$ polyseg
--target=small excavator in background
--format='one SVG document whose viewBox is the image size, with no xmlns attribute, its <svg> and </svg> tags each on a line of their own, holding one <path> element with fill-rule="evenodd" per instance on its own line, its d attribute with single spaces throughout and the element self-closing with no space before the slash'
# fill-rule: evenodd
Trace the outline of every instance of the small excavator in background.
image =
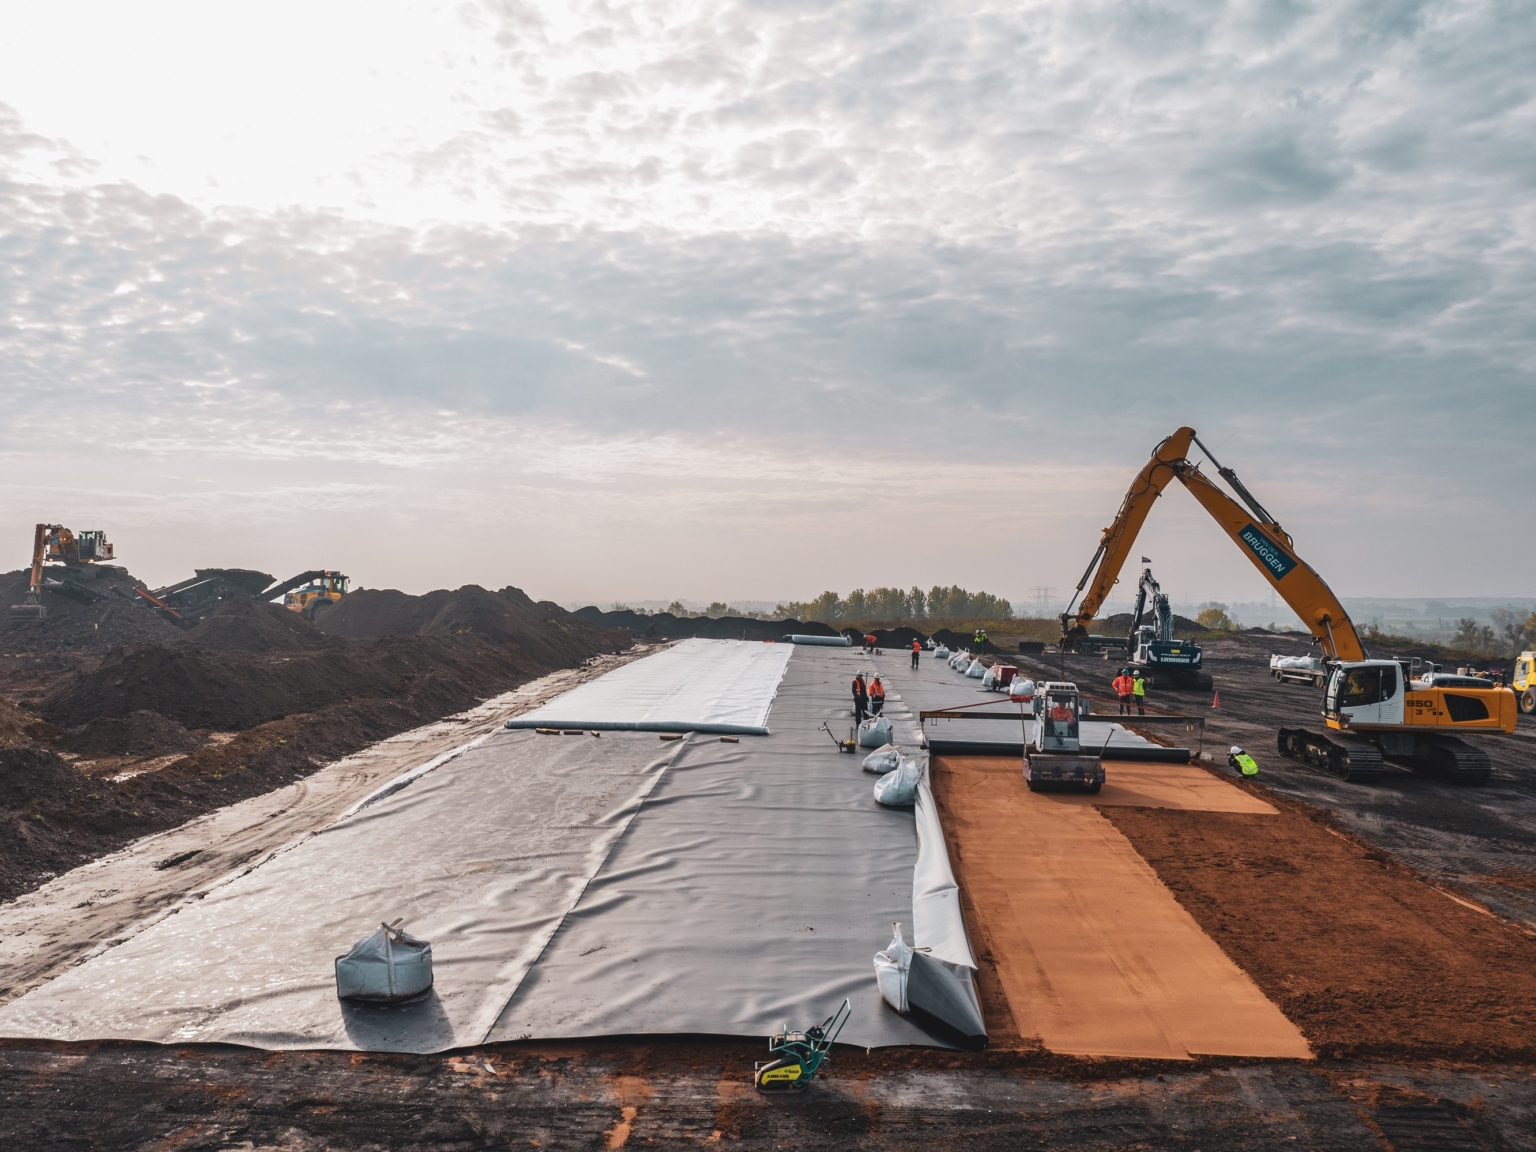
<svg viewBox="0 0 1536 1152">
<path fill-rule="evenodd" d="M 1173 616 L 1169 599 L 1153 576 L 1149 566 L 1142 570 L 1135 607 L 1131 619 L 1127 648 L 1132 662 L 1142 670 L 1153 688 L 1211 689 L 1214 685 L 1211 676 L 1202 669 L 1203 649 L 1190 640 L 1175 640 L 1173 636 Z M 1149 600 L 1151 604 L 1151 623 L 1142 623 Z"/>
<path fill-rule="evenodd" d="M 1243 485 L 1231 469 L 1222 467 L 1190 427 L 1182 427 L 1158 445 L 1130 488 L 1060 620 L 1062 651 L 1073 651 L 1115 583 L 1152 506 L 1168 483 L 1177 478 L 1253 563 L 1307 627 L 1323 651 L 1327 675 L 1322 715 L 1326 731 L 1281 728 L 1277 737 L 1280 754 L 1335 773 L 1347 781 L 1374 782 L 1383 774 L 1384 757 L 1467 784 L 1486 784 L 1491 766 L 1487 753 L 1452 734 L 1458 731 L 1514 733 L 1518 708 L 1513 691 L 1479 678 L 1431 672 L 1411 680 L 1403 661 L 1370 658 L 1344 608 L 1321 577 L 1296 555 L 1293 540 Z M 1242 504 L 1209 480 L 1188 457 L 1191 445 L 1197 444 Z"/>
<path fill-rule="evenodd" d="M 77 534 L 62 525 L 38 523 L 35 527 L 29 587 L 22 604 L 10 606 L 11 617 L 18 619 L 42 619 L 48 614 L 40 596 L 45 584 L 50 590 L 87 604 L 104 598 L 99 594 L 75 577 L 95 578 L 88 566 L 115 559 L 114 548 L 101 530 L 83 531 Z M 50 578 L 44 570 L 44 563 L 62 564 L 65 570 L 58 578 Z"/>
</svg>

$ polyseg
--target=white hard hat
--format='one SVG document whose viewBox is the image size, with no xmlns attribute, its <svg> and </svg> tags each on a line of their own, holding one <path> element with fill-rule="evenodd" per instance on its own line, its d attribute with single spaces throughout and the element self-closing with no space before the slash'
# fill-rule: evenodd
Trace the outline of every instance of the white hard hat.
<svg viewBox="0 0 1536 1152">
<path fill-rule="evenodd" d="M 1235 745 L 1231 747 L 1230 752 L 1231 755 L 1235 755 L 1242 754 L 1243 751 L 1241 747 Z"/>
</svg>

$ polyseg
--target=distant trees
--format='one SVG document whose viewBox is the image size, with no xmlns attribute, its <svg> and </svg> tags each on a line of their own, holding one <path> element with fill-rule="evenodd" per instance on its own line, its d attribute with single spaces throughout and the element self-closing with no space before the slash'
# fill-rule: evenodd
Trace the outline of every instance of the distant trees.
<svg viewBox="0 0 1536 1152">
<path fill-rule="evenodd" d="M 1516 610 L 1508 608 L 1500 608 L 1492 611 L 1493 629 L 1488 629 L 1502 644 L 1508 655 L 1515 655 L 1523 650 L 1536 646 L 1536 611 L 1524 617 Z"/>
<path fill-rule="evenodd" d="M 844 597 L 833 591 L 826 591 L 811 601 L 780 603 L 773 612 L 776 617 L 818 621 L 829 624 L 857 621 L 898 621 L 932 619 L 969 619 L 1004 620 L 1013 618 L 1013 608 L 1007 599 L 983 591 L 973 593 L 956 585 L 950 587 L 934 586 L 926 592 L 915 586 L 909 589 L 878 587 L 870 590 L 855 589 Z"/>
<path fill-rule="evenodd" d="M 1214 602 L 1208 602 L 1196 616 L 1196 623 L 1202 628 L 1208 631 L 1231 631 L 1237 626 L 1229 615 L 1226 605 Z"/>
<path fill-rule="evenodd" d="M 1491 626 L 1481 624 L 1474 618 L 1463 617 L 1458 619 L 1454 639 L 1454 645 L 1470 651 L 1491 653 L 1495 645 L 1495 632 Z"/>
</svg>

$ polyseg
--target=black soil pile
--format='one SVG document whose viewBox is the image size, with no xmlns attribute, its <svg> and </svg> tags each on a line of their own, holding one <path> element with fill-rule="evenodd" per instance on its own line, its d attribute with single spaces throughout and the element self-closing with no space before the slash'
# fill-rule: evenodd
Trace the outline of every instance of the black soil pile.
<svg viewBox="0 0 1536 1152">
<path fill-rule="evenodd" d="M 141 710 L 124 717 L 105 717 L 94 720 L 57 738 L 56 746 L 65 751 L 87 756 L 156 756 L 179 752 L 192 752 L 205 743 L 184 726 L 158 712 Z"/>
<path fill-rule="evenodd" d="M 215 612 L 187 631 L 184 636 L 188 643 L 218 652 L 288 652 L 345 647 L 345 640 L 327 634 L 295 612 L 278 604 L 247 599 L 234 598 L 223 601 Z"/>
<path fill-rule="evenodd" d="M 323 632 L 353 640 L 371 640 L 386 636 L 476 636 L 498 643 L 515 645 L 531 658 L 564 667 L 568 652 L 578 648 L 590 654 L 622 650 L 629 641 L 550 602 L 535 602 L 513 586 L 494 592 L 470 584 L 455 591 L 440 590 L 414 597 L 394 590 L 363 590 L 351 594 L 319 616 L 318 625 Z"/>
<path fill-rule="evenodd" d="M 10 620 L 8 603 L 0 593 L 0 650 L 51 655 L 67 652 L 102 652 L 122 644 L 171 643 L 183 636 L 182 628 L 147 607 L 124 600 L 113 599 L 86 606 L 63 600 L 68 612 L 56 602 L 57 598 L 45 594 L 43 598 L 50 614 L 44 620 Z"/>
<path fill-rule="evenodd" d="M 769 621 L 739 617 L 679 617 L 666 613 L 644 615 L 628 609 L 604 612 L 592 605 L 577 610 L 573 615 L 598 627 L 620 631 L 634 637 L 648 639 L 682 639 L 691 637 L 761 641 L 778 641 L 791 634 L 831 636 L 838 634 L 836 630 L 820 622 L 802 622 L 792 619 Z"/>
<path fill-rule="evenodd" d="M 0 887 L 0 900 L 8 900 L 56 874 L 111 850 L 124 840 L 119 830 L 138 821 L 131 797 L 91 780 L 49 748 L 32 745 L 0 747 Z"/>
<path fill-rule="evenodd" d="M 1128 613 L 1117 613 L 1090 625 L 1089 629 L 1092 633 L 1114 636 L 1124 636 L 1130 632 L 1132 615 Z M 1190 636 L 1208 631 L 1195 620 L 1174 613 L 1173 620 L 1173 631 L 1176 636 Z M 1143 624 L 1152 623 L 1149 619 L 1143 618 Z"/>
<path fill-rule="evenodd" d="M 495 593 L 470 588 L 415 598 L 396 592 L 356 592 L 324 615 L 330 634 L 277 605 L 231 599 L 195 628 L 169 628 L 168 642 L 122 643 L 103 653 L 78 645 L 44 658 L 44 648 L 0 650 L 0 746 L 19 754 L 13 775 L 34 785 L 0 795 L 0 847 L 0 900 L 12 898 L 56 873 L 148 833 L 171 827 L 210 810 L 267 792 L 386 737 L 460 711 L 545 674 L 630 645 L 630 638 L 580 620 L 553 604 L 535 604 L 514 588 Z M 59 750 L 102 759 L 188 753 L 168 766 L 157 764 L 116 784 L 107 778 L 134 764 L 119 758 L 92 779 L 58 757 Z M 77 623 L 60 615 L 32 626 L 46 639 L 49 628 Z M 207 740 L 210 731 L 237 733 L 224 743 Z M 134 620 L 159 621 L 148 611 Z"/>
</svg>

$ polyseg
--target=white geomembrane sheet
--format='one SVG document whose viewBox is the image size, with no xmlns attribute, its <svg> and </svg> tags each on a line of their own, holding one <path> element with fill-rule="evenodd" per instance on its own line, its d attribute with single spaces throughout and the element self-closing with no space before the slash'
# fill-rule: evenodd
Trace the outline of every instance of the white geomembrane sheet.
<svg viewBox="0 0 1536 1152">
<path fill-rule="evenodd" d="M 685 640 L 653 656 L 631 663 L 577 688 L 533 711 L 508 722 L 510 728 L 560 727 L 661 732 L 699 732 L 742 735 L 768 735 L 767 718 L 794 647 L 787 645 L 696 638 Z"/>
</svg>

